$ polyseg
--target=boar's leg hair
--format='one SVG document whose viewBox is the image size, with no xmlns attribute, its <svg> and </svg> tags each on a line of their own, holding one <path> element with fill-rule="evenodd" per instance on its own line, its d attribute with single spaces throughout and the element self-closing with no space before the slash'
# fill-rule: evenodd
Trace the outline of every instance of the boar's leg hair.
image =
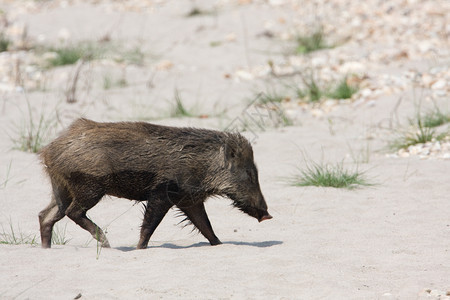
<svg viewBox="0 0 450 300">
<path fill-rule="evenodd" d="M 206 239 L 207 238 L 211 245 L 217 245 L 222 244 L 218 238 L 214 233 L 212 227 L 205 210 L 204 203 L 200 202 L 201 203 L 188 207 L 179 207 L 180 209 L 203 235 Z"/>
<path fill-rule="evenodd" d="M 168 211 L 173 205 L 172 203 L 158 199 L 152 199 L 152 201 L 147 201 L 143 222 L 141 227 L 140 238 L 139 243 L 138 241 L 137 249 L 146 249 L 148 246 L 149 239 Z"/>
</svg>

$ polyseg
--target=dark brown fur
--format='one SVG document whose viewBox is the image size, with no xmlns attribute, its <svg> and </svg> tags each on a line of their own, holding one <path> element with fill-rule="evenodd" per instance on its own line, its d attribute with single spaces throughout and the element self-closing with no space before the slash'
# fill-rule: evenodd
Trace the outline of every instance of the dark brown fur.
<svg viewBox="0 0 450 300">
<path fill-rule="evenodd" d="M 134 200 L 147 202 L 138 248 L 146 248 L 150 237 L 169 209 L 175 204 L 209 241 L 213 246 L 221 243 L 214 233 L 204 207 L 204 202 L 209 196 L 220 195 L 229 197 L 238 208 L 261 221 L 272 218 L 267 211 L 267 206 L 259 186 L 257 169 L 254 163 L 252 147 L 246 139 L 239 134 L 200 129 L 167 127 L 142 122 L 100 123 L 80 118 L 56 139 L 42 150 L 40 156 L 50 178 L 53 190 L 53 197 L 47 208 L 40 212 L 39 216 L 42 246 L 48 249 L 51 245 L 52 226 L 66 215 L 80 226 L 86 230 L 105 247 L 109 247 L 109 242 L 101 229 L 86 216 L 86 212 L 98 203 L 105 194 Z"/>
</svg>

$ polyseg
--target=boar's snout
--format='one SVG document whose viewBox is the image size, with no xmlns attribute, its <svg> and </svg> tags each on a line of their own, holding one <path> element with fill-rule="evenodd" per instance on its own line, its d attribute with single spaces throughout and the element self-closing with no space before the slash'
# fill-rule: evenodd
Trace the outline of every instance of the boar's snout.
<svg viewBox="0 0 450 300">
<path fill-rule="evenodd" d="M 267 206 L 266 205 L 264 209 L 255 209 L 256 211 L 256 215 L 253 217 L 257 218 L 258 222 L 263 222 L 261 221 L 272 219 L 273 217 L 269 214 L 267 210 Z"/>
<path fill-rule="evenodd" d="M 262 194 L 260 192 L 259 201 L 259 202 L 257 206 L 257 216 L 258 222 L 263 222 L 261 221 L 272 219 L 273 217 L 269 214 L 267 209 L 267 205 L 264 198 Z"/>
<path fill-rule="evenodd" d="M 274 218 L 268 213 L 267 206 L 267 205 L 264 199 L 261 194 L 261 196 L 256 204 L 251 204 L 251 201 L 247 201 L 243 202 L 234 200 L 234 206 L 238 207 L 240 210 L 249 215 L 255 218 L 260 222 Z M 232 195 L 230 198 L 234 199 L 233 198 Z"/>
<path fill-rule="evenodd" d="M 257 219 L 258 221 L 259 222 L 263 222 L 261 221 L 272 219 L 273 217 L 268 213 L 267 209 L 262 209 L 251 207 L 242 207 L 241 210 L 242 210 L 249 215 Z"/>
<path fill-rule="evenodd" d="M 259 217 L 258 221 L 261 222 L 265 220 L 268 220 L 273 218 L 266 210 L 266 214 L 264 214 L 260 219 Z"/>
</svg>

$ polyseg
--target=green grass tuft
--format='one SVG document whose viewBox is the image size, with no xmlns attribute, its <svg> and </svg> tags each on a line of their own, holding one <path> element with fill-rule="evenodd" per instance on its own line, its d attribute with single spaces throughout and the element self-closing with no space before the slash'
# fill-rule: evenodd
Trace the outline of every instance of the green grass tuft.
<svg viewBox="0 0 450 300">
<path fill-rule="evenodd" d="M 66 232 L 67 224 L 66 224 L 63 229 L 62 229 L 57 226 L 54 227 L 52 233 L 51 243 L 55 245 L 65 245 L 71 240 L 66 238 Z"/>
<path fill-rule="evenodd" d="M 280 93 L 273 89 L 260 94 L 259 101 L 259 103 L 263 104 L 272 103 L 280 103 L 284 100 L 289 99 L 289 96 L 283 95 L 285 94 Z"/>
<path fill-rule="evenodd" d="M 303 35 L 305 36 L 298 35 L 296 38 L 296 43 L 297 45 L 295 49 L 296 54 L 308 54 L 308 53 L 323 49 L 330 48 L 330 46 L 326 44 L 323 29 L 321 26 L 320 28 L 316 30 L 310 35 Z"/>
<path fill-rule="evenodd" d="M 279 109 L 278 113 L 279 117 L 279 124 L 280 124 L 284 127 L 289 126 L 293 126 L 294 124 L 294 120 L 288 116 L 286 114 L 282 109 Z"/>
<path fill-rule="evenodd" d="M 308 186 L 329 187 L 340 188 L 353 189 L 359 186 L 368 186 L 372 185 L 365 178 L 363 173 L 356 170 L 352 171 L 344 169 L 343 163 L 339 163 L 334 165 L 326 164 L 320 164 L 313 162 L 309 162 L 304 170 L 300 170 L 300 175 L 295 177 L 294 180 L 293 185 L 298 186 Z"/>
<path fill-rule="evenodd" d="M 128 83 L 126 79 L 124 78 L 123 78 L 116 80 L 112 78 L 109 74 L 106 74 L 103 78 L 103 89 L 106 90 L 110 90 L 110 89 L 118 87 L 121 88 L 128 86 Z"/>
<path fill-rule="evenodd" d="M 3 35 L 5 34 L 0 34 L 0 52 L 4 52 L 8 51 L 9 46 L 11 43 L 12 42 Z"/>
<path fill-rule="evenodd" d="M 69 46 L 65 47 L 57 48 L 51 49 L 51 50 L 56 53 L 56 57 L 53 58 L 49 60 L 49 64 L 51 67 L 55 67 L 74 64 L 80 59 L 90 56 L 86 53 L 88 53 L 86 48 L 79 46 Z"/>
<path fill-rule="evenodd" d="M 254 114 L 255 118 L 251 118 L 252 121 L 257 123 L 258 127 L 263 128 L 267 126 L 270 127 L 282 127 L 291 126 L 294 124 L 294 120 L 287 115 L 281 104 L 283 101 L 291 99 L 290 97 L 284 94 L 277 92 L 274 88 L 265 92 L 259 93 L 253 98 L 258 100 L 254 105 L 256 109 L 253 111 L 248 112 L 250 116 Z M 250 120 L 246 120 L 247 124 Z"/>
<path fill-rule="evenodd" d="M 425 127 L 431 128 L 438 127 L 445 124 L 450 122 L 450 114 L 446 114 L 441 111 L 437 108 L 434 110 L 429 111 L 422 116 L 421 117 L 424 128 Z"/>
<path fill-rule="evenodd" d="M 30 105 L 27 101 L 28 114 L 28 118 L 18 129 L 18 138 L 11 138 L 14 144 L 14 149 L 16 149 L 27 152 L 36 153 L 41 149 L 48 140 L 50 135 L 51 130 L 55 127 L 56 124 L 54 118 L 47 117 L 42 113 L 39 118 L 40 119 L 36 122 Z"/>
<path fill-rule="evenodd" d="M 325 93 L 325 91 L 323 90 L 315 79 L 313 75 L 312 74 L 306 78 L 304 77 L 302 78 L 305 86 L 303 89 L 299 88 L 296 88 L 296 93 L 298 98 L 302 99 L 306 99 L 309 102 L 319 102 Z"/>
<path fill-rule="evenodd" d="M 415 127 L 414 131 L 410 132 L 405 132 L 399 136 L 399 137 L 392 141 L 388 145 L 389 149 L 394 150 L 406 149 L 411 146 L 419 144 L 423 144 L 428 142 L 439 141 L 443 139 L 448 136 L 448 132 L 444 132 L 438 134 L 436 130 L 430 127 L 425 126 L 425 123 L 421 116 L 419 115 L 414 126 Z"/>
<path fill-rule="evenodd" d="M 175 89 L 174 96 L 174 102 L 173 107 L 170 114 L 170 117 L 194 117 L 195 115 L 186 108 L 177 89 Z"/>
<path fill-rule="evenodd" d="M 316 80 L 314 74 L 310 73 L 311 74 L 302 77 L 303 84 L 303 88 L 299 87 L 294 87 L 296 95 L 299 99 L 303 99 L 309 102 L 320 102 L 323 98 L 342 99 L 348 99 L 359 90 L 356 86 L 353 86 L 348 83 L 347 76 L 338 81 L 334 88 L 332 89 L 325 87 Z"/>
<path fill-rule="evenodd" d="M 10 219 L 9 228 L 9 232 L 5 231 L 5 230 L 2 224 L 2 232 L 0 235 L 0 244 L 18 245 L 23 244 L 37 245 L 36 236 L 36 235 L 29 234 L 27 235 L 22 232 L 20 228 L 16 229 L 14 227 L 11 220 Z"/>
<path fill-rule="evenodd" d="M 190 11 L 186 14 L 186 17 L 191 18 L 189 17 L 194 17 L 210 15 L 214 14 L 214 11 L 206 10 L 200 8 L 196 6 L 193 6 Z"/>
<path fill-rule="evenodd" d="M 328 93 L 327 94 L 328 97 L 335 99 L 350 99 L 358 90 L 357 88 L 352 86 L 348 84 L 347 77 L 345 77 L 339 82 L 335 88 Z"/>
<path fill-rule="evenodd" d="M 109 58 L 119 63 L 124 62 L 141 66 L 144 65 L 145 59 L 145 55 L 139 47 L 126 50 L 122 50 L 123 46 L 110 42 L 101 43 L 81 42 L 76 44 L 58 47 L 43 47 L 40 51 L 49 52 L 54 52 L 56 56 L 48 60 L 48 67 L 55 67 L 74 64 L 81 59 L 88 61 L 105 58 Z"/>
</svg>

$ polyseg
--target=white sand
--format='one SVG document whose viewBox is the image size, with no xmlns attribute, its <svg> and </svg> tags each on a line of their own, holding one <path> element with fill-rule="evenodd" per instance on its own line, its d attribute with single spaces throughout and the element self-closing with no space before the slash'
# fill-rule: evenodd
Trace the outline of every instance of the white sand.
<svg viewBox="0 0 450 300">
<path fill-rule="evenodd" d="M 413 85 L 408 83 L 406 87 L 366 99 L 359 105 L 339 105 L 319 119 L 298 107 L 296 126 L 258 130 L 254 145 L 255 159 L 260 175 L 260 184 L 274 219 L 260 223 L 231 207 L 228 199 L 211 199 L 206 203 L 208 214 L 216 234 L 224 244 L 212 248 L 202 236 L 176 225 L 179 221 L 172 210 L 156 230 L 147 250 L 134 250 L 138 240 L 142 213 L 141 205 L 122 199 L 108 197 L 87 213 L 100 226 L 106 229 L 112 249 L 100 249 L 87 233 L 65 217 L 55 227 L 65 231 L 66 245 L 55 245 L 50 249 L 41 249 L 39 245 L 0 245 L 0 299 L 71 299 L 81 294 L 81 299 L 339 299 L 439 299 L 438 294 L 450 290 L 450 200 L 450 161 L 439 159 L 389 157 L 382 151 L 393 133 L 386 129 L 395 111 L 401 121 L 414 114 Z M 27 98 L 36 116 L 42 111 L 49 114 L 58 109 L 59 130 L 77 117 L 84 116 L 101 121 L 134 120 L 147 112 L 155 113 L 157 107 L 165 107 L 177 87 L 188 103 L 211 115 L 226 107 L 228 118 L 219 117 L 157 120 L 159 124 L 223 128 L 246 107 L 244 102 L 264 81 L 239 79 L 235 72 L 266 65 L 268 58 L 282 62 L 281 56 L 269 51 L 282 51 L 281 41 L 255 37 L 269 20 L 285 29 L 296 23 L 296 11 L 290 5 L 274 6 L 255 3 L 242 5 L 228 4 L 218 15 L 186 19 L 182 17 L 190 8 L 190 2 L 155 5 L 148 14 L 108 9 L 108 5 L 92 7 L 85 5 L 29 10 L 18 13 L 16 22 L 27 22 L 30 36 L 36 38 L 42 33 L 49 42 L 57 39 L 60 28 L 67 28 L 74 40 L 95 39 L 112 30 L 112 37 L 132 41 L 143 39 L 143 48 L 156 52 L 157 58 L 148 62 L 151 67 L 127 67 L 128 87 L 102 90 L 102 73 L 120 73 L 120 68 L 93 63 L 86 71 L 80 85 L 80 100 L 74 104 L 64 103 L 65 75 L 72 67 L 63 67 L 51 73 L 49 92 L 4 92 L 0 97 L 0 184 L 8 179 L 0 188 L 0 222 L 4 233 L 10 233 L 11 224 L 16 234 L 39 237 L 38 213 L 49 203 L 51 188 L 36 155 L 11 149 L 14 145 L 9 136 L 17 137 L 17 127 L 27 116 Z M 347 168 L 356 168 L 352 157 L 361 160 L 358 167 L 375 186 L 352 190 L 289 186 L 287 178 L 305 166 L 305 160 L 344 162 Z M 440 63 L 448 66 L 449 57 L 440 57 L 434 62 L 425 56 L 386 65 L 374 61 L 368 75 L 397 74 L 414 68 L 425 72 Z M 165 61 L 173 62 L 173 68 L 155 72 L 153 89 L 147 89 L 146 84 L 157 64 Z M 87 81 L 93 83 L 88 93 L 83 87 Z M 223 41 L 221 46 L 211 47 L 210 42 Z M 448 108 L 448 96 L 439 103 Z M 396 111 L 397 99 L 404 99 Z M 362 48 L 370 50 L 372 46 L 363 44 Z M 21 11 L 16 5 L 10 11 Z M 275 23 L 283 17 L 285 22 Z"/>
</svg>

